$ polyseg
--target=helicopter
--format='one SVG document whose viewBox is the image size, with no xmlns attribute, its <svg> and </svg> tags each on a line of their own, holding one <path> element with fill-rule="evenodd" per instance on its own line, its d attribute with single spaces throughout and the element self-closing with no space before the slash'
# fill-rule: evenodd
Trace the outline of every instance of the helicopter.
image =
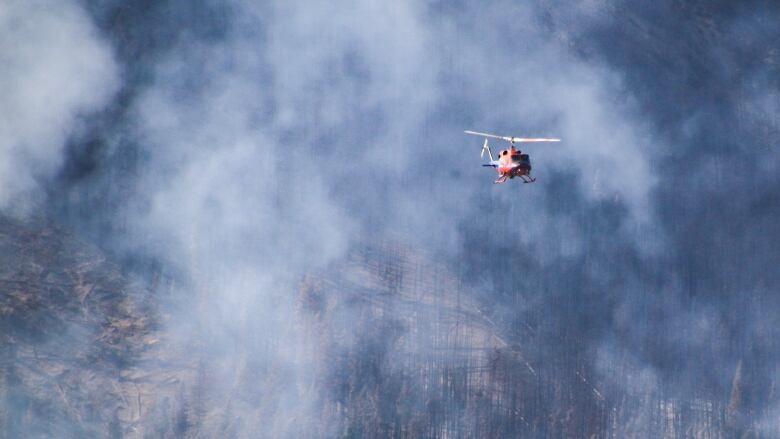
<svg viewBox="0 0 780 439">
<path fill-rule="evenodd" d="M 530 174 L 532 169 L 529 155 L 523 153 L 515 147 L 515 142 L 559 142 L 561 139 L 553 138 L 527 138 L 503 136 L 466 130 L 465 133 L 480 136 L 485 138 L 480 157 L 484 157 L 484 153 L 487 152 L 491 162 L 481 165 L 484 167 L 491 167 L 495 168 L 499 175 L 494 184 L 504 183 L 508 179 L 519 178 L 525 183 L 532 183 L 537 180 Z M 488 145 L 488 138 L 494 138 L 504 140 L 509 142 L 509 148 L 500 151 L 497 159 L 494 158 Z"/>
</svg>

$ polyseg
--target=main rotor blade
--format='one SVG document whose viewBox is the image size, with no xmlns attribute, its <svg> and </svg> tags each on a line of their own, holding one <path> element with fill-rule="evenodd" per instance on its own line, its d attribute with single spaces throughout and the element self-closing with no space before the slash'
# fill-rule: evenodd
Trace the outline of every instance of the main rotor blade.
<svg viewBox="0 0 780 439">
<path fill-rule="evenodd" d="M 463 133 L 475 135 L 492 138 L 500 139 L 512 142 L 512 137 L 507 137 L 490 134 L 467 130 Z"/>
<path fill-rule="evenodd" d="M 516 137 L 511 139 L 512 142 L 558 142 L 562 139 L 552 138 L 518 138 Z"/>
<path fill-rule="evenodd" d="M 467 130 L 463 133 L 469 134 L 486 137 L 500 139 L 510 142 L 558 142 L 562 139 L 552 138 L 530 138 L 512 137 L 500 136 L 492 134 L 484 133 Z"/>
</svg>

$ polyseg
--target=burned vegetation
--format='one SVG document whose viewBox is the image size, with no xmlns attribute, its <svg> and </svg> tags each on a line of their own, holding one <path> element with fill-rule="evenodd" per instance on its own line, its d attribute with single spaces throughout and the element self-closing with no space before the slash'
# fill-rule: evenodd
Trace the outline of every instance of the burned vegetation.
<svg viewBox="0 0 780 439">
<path fill-rule="evenodd" d="M 446 268 L 422 252 L 391 242 L 353 247 L 347 257 L 322 272 L 311 272 L 301 279 L 286 332 L 296 346 L 272 345 L 231 358 L 228 363 L 196 338 L 174 341 L 163 329 L 169 316 L 159 310 L 167 285 L 163 281 L 146 289 L 128 280 L 101 252 L 54 227 L 23 225 L 4 219 L 0 225 L 0 243 L 5 260 L 0 274 L 3 290 L 0 314 L 2 361 L 0 365 L 0 438 L 37 437 L 188 438 L 205 437 L 476 438 L 491 437 L 688 438 L 770 437 L 776 433 L 754 423 L 760 414 L 750 411 L 751 371 L 747 362 L 735 366 L 733 387 L 728 395 L 699 395 L 686 399 L 661 393 L 658 386 L 641 385 L 648 378 L 625 358 L 617 357 L 607 373 L 597 367 L 592 351 L 578 345 L 572 334 L 561 334 L 557 348 L 537 334 L 533 322 L 510 329 L 495 323 L 483 303 Z M 776 400 L 775 381 L 769 387 Z"/>
<path fill-rule="evenodd" d="M 355 249 L 345 263 L 329 272 L 305 277 L 299 293 L 298 312 L 301 329 L 316 347 L 313 366 L 328 373 L 320 377 L 322 419 L 314 425 L 330 425 L 328 437 L 393 438 L 561 437 L 582 438 L 706 438 L 771 437 L 772 432 L 754 421 L 762 417 L 741 399 L 751 392 L 740 384 L 743 371 L 738 365 L 729 396 L 701 390 L 686 399 L 657 381 L 649 385 L 648 380 L 658 380 L 633 362 L 628 352 L 618 355 L 607 365 L 599 365 L 594 353 L 573 331 L 557 334 L 557 345 L 551 345 L 549 336 L 539 335 L 533 323 L 522 323 L 509 329 L 493 322 L 488 309 L 477 301 L 475 292 L 459 283 L 455 275 L 416 250 L 389 243 Z"/>
</svg>

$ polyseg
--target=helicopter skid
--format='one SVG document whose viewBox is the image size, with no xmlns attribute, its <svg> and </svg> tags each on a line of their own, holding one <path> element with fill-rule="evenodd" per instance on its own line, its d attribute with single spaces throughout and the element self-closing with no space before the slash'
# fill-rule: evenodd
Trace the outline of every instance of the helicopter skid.
<svg viewBox="0 0 780 439">
<path fill-rule="evenodd" d="M 514 175 L 506 174 L 501 174 L 494 182 L 494 184 L 500 184 L 505 183 L 508 179 L 512 179 L 516 177 L 520 178 L 524 183 L 532 183 L 536 181 L 536 179 L 527 174 L 518 174 Z"/>
<path fill-rule="evenodd" d="M 523 183 L 532 183 L 536 181 L 536 179 L 535 178 L 530 176 L 531 175 L 522 175 L 520 176 L 523 181 Z"/>
</svg>

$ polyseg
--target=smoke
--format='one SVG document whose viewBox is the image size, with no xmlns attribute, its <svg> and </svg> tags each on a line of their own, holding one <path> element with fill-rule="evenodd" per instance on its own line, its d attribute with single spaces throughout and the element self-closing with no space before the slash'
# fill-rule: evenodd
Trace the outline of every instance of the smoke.
<svg viewBox="0 0 780 439">
<path fill-rule="evenodd" d="M 3 97 L 0 110 L 0 206 L 5 212 L 20 215 L 28 214 L 40 204 L 43 188 L 57 172 L 64 159 L 64 149 L 69 138 L 80 130 L 86 118 L 109 103 L 119 84 L 118 71 L 110 48 L 97 32 L 88 15 L 71 1 L 9 1 L 0 5 L 0 55 L 3 67 L 0 76 L 0 93 Z"/>
<path fill-rule="evenodd" d="M 467 236 L 472 222 L 483 228 L 498 220 L 506 240 L 537 248 L 543 265 L 589 252 L 566 208 L 543 208 L 572 198 L 583 206 L 605 202 L 621 205 L 630 224 L 650 224 L 653 214 L 648 195 L 655 183 L 647 161 L 648 127 L 631 115 L 639 111 L 616 73 L 581 61 L 535 21 L 535 10 L 501 3 L 463 10 L 433 4 L 364 2 L 283 2 L 259 6 L 250 2 L 232 2 L 221 34 L 198 38 L 185 31 L 148 69 L 149 81 L 137 90 L 123 133 L 138 147 L 140 158 L 131 193 L 119 211 L 129 240 L 117 244 L 127 250 L 159 259 L 185 276 L 166 329 L 172 344 L 202 346 L 197 354 L 211 365 L 213 407 L 232 400 L 229 390 L 241 385 L 237 371 L 259 362 L 289 371 L 287 386 L 266 391 L 262 400 L 277 409 L 268 435 L 293 435 L 309 427 L 289 425 L 288 418 L 315 420 L 321 408 L 299 390 L 322 380 L 328 372 L 312 367 L 311 349 L 290 326 L 300 276 L 339 260 L 347 249 L 391 235 L 450 260 L 472 250 Z M 491 186 L 494 175 L 478 167 L 479 140 L 461 134 L 468 128 L 516 135 L 561 136 L 563 143 L 531 150 L 541 183 L 526 188 Z M 639 242 L 636 226 L 615 224 L 623 239 Z M 572 183 L 557 195 L 547 193 L 559 177 Z M 527 218 L 517 227 L 502 219 L 509 211 Z M 550 235 L 562 236 L 556 247 L 547 245 Z M 358 319 L 346 313 L 341 328 Z M 512 313 L 497 301 L 496 314 Z"/>
<path fill-rule="evenodd" d="M 123 70 L 121 109 L 92 134 L 104 150 L 96 168 L 73 180 L 61 174 L 62 192 L 51 191 L 55 214 L 88 209 L 112 232 L 104 245 L 120 255 L 153 259 L 179 278 L 164 330 L 177 350 L 198 346 L 193 355 L 214 367 L 213 406 L 229 400 L 252 364 L 289 372 L 283 384 L 265 382 L 270 436 L 294 435 L 296 419 L 317 419 L 318 405 L 304 395 L 322 379 L 306 344 L 291 326 L 299 281 L 307 272 L 330 269 L 351 249 L 389 236 L 442 258 L 465 283 L 477 289 L 498 329 L 511 338 L 519 325 L 533 325 L 541 351 L 589 354 L 598 379 L 626 394 L 724 395 L 740 359 L 753 371 L 778 354 L 769 339 L 774 318 L 750 299 L 775 310 L 776 216 L 777 49 L 766 48 L 774 10 L 759 14 L 693 3 L 680 12 L 665 1 L 653 6 L 622 2 L 583 1 L 571 7 L 550 2 L 523 4 L 501 1 L 476 4 L 429 2 L 322 1 L 261 3 L 237 0 L 226 3 L 170 1 L 141 12 L 143 4 L 85 3 L 114 46 Z M 57 3 L 58 14 L 11 5 L 1 17 L 18 15 L 26 32 L 12 32 L 19 44 L 2 49 L 26 72 L 9 74 L 9 114 L 28 114 L 5 125 L 3 207 L 16 206 L 59 170 L 66 140 L 79 130 L 81 115 L 104 107 L 119 85 L 110 53 L 81 9 Z M 480 139 L 463 135 L 464 128 L 509 135 L 562 137 L 561 144 L 527 146 L 538 182 L 533 185 L 492 185 L 493 173 L 478 166 Z M 95 223 L 66 213 L 62 218 L 92 234 Z M 345 312 L 336 326 L 349 329 L 358 318 Z M 753 372 L 754 384 L 770 375 Z"/>
<path fill-rule="evenodd" d="M 777 260 L 777 251 L 766 244 L 777 236 L 775 195 L 776 167 L 773 132 L 777 129 L 776 107 L 769 103 L 777 93 L 777 82 L 767 79 L 777 74 L 778 66 L 772 57 L 775 30 L 767 27 L 766 20 L 777 19 L 778 9 L 757 1 L 752 7 L 693 2 L 677 12 L 669 2 L 638 8 L 631 2 L 617 2 L 611 6 L 623 17 L 591 26 L 578 44 L 581 51 L 595 55 L 623 73 L 625 86 L 634 91 L 658 137 L 666 141 L 655 144 L 655 169 L 660 181 L 653 198 L 659 215 L 656 221 L 666 235 L 666 245 L 656 258 L 644 258 L 641 270 L 626 264 L 612 269 L 636 280 L 621 290 L 611 325 L 615 332 L 600 342 L 600 351 L 611 359 L 616 352 L 631 352 L 640 363 L 625 366 L 629 377 L 650 369 L 663 379 L 648 385 L 645 392 L 692 399 L 700 395 L 715 401 L 731 391 L 731 410 L 739 414 L 738 431 L 747 431 L 749 423 L 759 421 L 772 396 L 762 390 L 773 383 L 771 362 L 778 352 L 769 328 L 776 327 L 776 319 L 764 311 L 778 306 L 764 288 L 777 281 L 766 269 Z M 604 369 L 605 376 L 614 376 L 615 369 Z"/>
</svg>

